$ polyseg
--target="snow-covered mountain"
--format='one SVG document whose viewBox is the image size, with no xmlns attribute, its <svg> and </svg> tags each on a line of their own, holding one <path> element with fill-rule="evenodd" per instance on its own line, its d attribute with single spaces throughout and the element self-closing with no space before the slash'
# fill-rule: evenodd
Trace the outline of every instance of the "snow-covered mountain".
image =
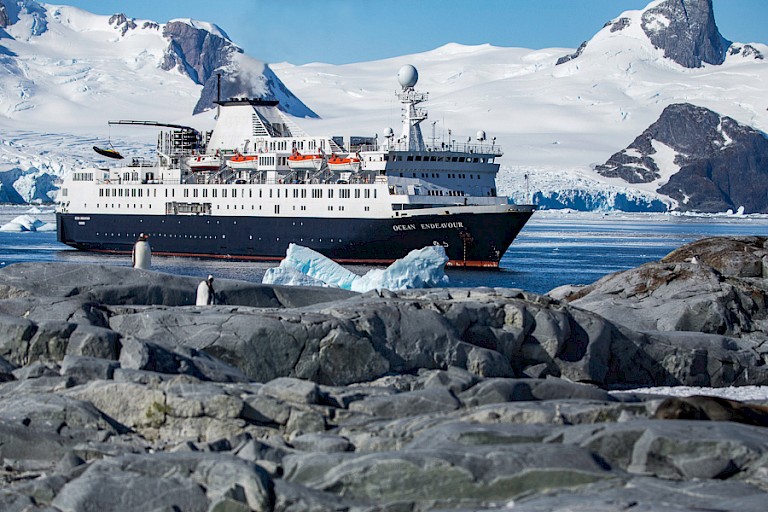
<svg viewBox="0 0 768 512">
<path fill-rule="evenodd" d="M 768 139 L 764 134 L 705 108 L 686 104 L 671 104 L 662 113 L 659 119 L 640 135 L 625 149 L 615 154 L 603 165 L 594 168 L 602 176 L 618 178 L 651 191 L 657 191 L 675 200 L 678 209 L 708 212 L 719 212 L 741 208 L 749 212 L 768 212 Z"/>
<path fill-rule="evenodd" d="M 643 10 L 620 13 L 577 50 L 562 48 L 536 50 L 451 44 L 424 53 L 350 65 L 310 64 L 297 66 L 286 63 L 238 67 L 243 77 L 254 69 L 262 84 L 273 84 L 273 94 L 291 91 L 297 99 L 279 97 L 296 116 L 316 116 L 296 120 L 309 133 L 336 135 L 373 135 L 400 124 L 396 71 L 404 64 L 414 64 L 419 70 L 418 90 L 429 91 L 429 119 L 422 124 L 425 138 L 464 140 L 482 129 L 504 149 L 499 190 L 519 201 L 533 198 L 546 207 L 655 210 L 679 206 L 674 194 L 601 174 L 595 170 L 658 121 L 667 106 L 688 103 L 728 117 L 763 134 L 768 128 L 768 46 L 758 43 L 731 43 L 717 30 L 711 0 L 654 0 Z M 16 22 L 5 28 L 10 37 L 0 38 L 0 58 L 6 70 L 0 74 L 0 163 L 0 170 L 38 164 L 57 174 L 96 156 L 89 152 L 92 141 L 118 135 L 107 131 L 105 120 L 124 117 L 150 119 L 209 127 L 211 112 L 191 115 L 214 96 L 210 63 L 195 60 L 176 36 L 189 43 L 184 25 L 204 31 L 211 45 L 214 36 L 229 41 L 222 29 L 184 19 L 153 28 L 152 22 L 95 16 L 69 7 L 40 4 L 26 0 L 17 2 Z M 151 146 L 154 133 L 142 140 L 120 131 L 120 146 L 130 153 Z M 33 152 L 40 147 L 37 134 L 49 134 L 42 141 L 68 137 L 71 142 L 42 147 L 50 153 Z M 230 63 L 250 59 L 231 43 L 224 50 Z M 15 14 L 9 6 L 5 14 L 12 20 Z M 680 167 L 673 163 L 663 174 Z"/>
</svg>

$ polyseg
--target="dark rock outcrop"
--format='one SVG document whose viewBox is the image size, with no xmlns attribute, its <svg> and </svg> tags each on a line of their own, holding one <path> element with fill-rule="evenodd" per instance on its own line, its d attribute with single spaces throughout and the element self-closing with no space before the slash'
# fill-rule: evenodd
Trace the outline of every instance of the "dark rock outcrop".
<svg viewBox="0 0 768 512">
<path fill-rule="evenodd" d="M 595 170 L 604 177 L 620 178 L 630 183 L 648 183 L 660 179 L 663 172 L 669 172 L 669 169 L 660 169 L 656 159 L 659 155 L 658 143 L 662 144 L 666 150 L 674 153 L 674 164 L 680 169 L 656 190 L 678 201 L 679 209 L 709 212 L 720 212 L 741 207 L 747 212 L 768 212 L 768 139 L 765 134 L 705 108 L 685 103 L 667 106 L 658 119 L 625 149 L 613 155 L 605 164 L 596 166 Z"/>
<path fill-rule="evenodd" d="M 758 353 L 763 354 L 762 347 L 768 340 L 768 238 L 763 237 L 703 239 L 672 252 L 660 262 L 646 264 L 634 269 L 609 275 L 565 299 L 571 304 L 590 311 L 635 330 L 697 333 L 690 341 L 703 339 L 704 334 L 715 336 L 721 335 L 757 343 L 754 348 Z M 733 340 L 725 343 L 737 343 Z"/>
<path fill-rule="evenodd" d="M 166 24 L 163 31 L 163 36 L 171 41 L 166 53 L 161 68 L 165 70 L 177 69 L 191 78 L 195 83 L 203 85 L 216 69 L 229 64 L 232 53 L 241 53 L 243 51 L 222 34 L 216 34 L 181 21 L 173 21 Z"/>
<path fill-rule="evenodd" d="M 0 28 L 7 28 L 11 23 L 11 21 L 4 3 L 0 0 Z"/>
<path fill-rule="evenodd" d="M 723 63 L 730 43 L 721 36 L 715 22 L 712 0 L 667 0 L 643 12 L 641 24 L 644 32 L 655 47 L 663 50 L 666 57 L 687 68 L 699 68 L 704 63 L 718 65 Z"/>
<path fill-rule="evenodd" d="M 251 59 L 243 54 L 243 50 L 233 43 L 223 31 L 215 33 L 182 21 L 174 21 L 166 24 L 162 35 L 171 41 L 160 68 L 166 70 L 177 69 L 188 76 L 197 84 L 203 85 L 201 96 L 194 109 L 194 115 L 215 107 L 216 98 L 227 99 L 233 97 L 256 97 L 264 99 L 276 99 L 280 101 L 279 109 L 298 117 L 318 117 L 315 113 L 300 101 L 279 79 L 266 64 Z M 221 75 L 220 91 L 218 75 Z"/>
<path fill-rule="evenodd" d="M 0 510 L 207 511 L 272 511 L 495 510 L 503 507 L 529 511 L 572 510 L 713 510 L 764 511 L 768 486 L 765 405 L 702 397 L 664 401 L 664 397 L 610 388 L 657 384 L 768 384 L 764 335 L 768 238 L 702 240 L 667 255 L 659 273 L 642 268 L 645 300 L 632 302 L 631 294 L 641 293 L 639 279 L 629 277 L 626 296 L 614 290 L 613 297 L 630 301 L 619 323 L 564 302 L 512 289 L 443 289 L 355 294 L 338 290 L 266 286 L 219 280 L 220 306 L 190 306 L 198 280 L 123 267 L 64 264 L 17 264 L 0 269 Z M 654 299 L 668 303 L 667 331 L 628 328 L 628 317 L 654 305 Z M 726 333 L 707 334 L 715 321 L 697 302 L 702 294 L 724 313 L 736 315 Z M 700 331 L 674 331 L 676 301 L 692 303 L 684 324 L 701 326 Z M 733 288 L 731 296 L 721 293 L 725 282 Z M 745 285 L 753 286 L 748 304 Z M 695 253 L 698 263 L 686 262 Z"/>
<path fill-rule="evenodd" d="M 128 31 L 136 29 L 138 25 L 135 23 L 135 19 L 126 17 L 125 14 L 120 13 L 114 15 L 109 18 L 108 22 L 112 27 L 112 25 L 124 36 Z"/>
</svg>

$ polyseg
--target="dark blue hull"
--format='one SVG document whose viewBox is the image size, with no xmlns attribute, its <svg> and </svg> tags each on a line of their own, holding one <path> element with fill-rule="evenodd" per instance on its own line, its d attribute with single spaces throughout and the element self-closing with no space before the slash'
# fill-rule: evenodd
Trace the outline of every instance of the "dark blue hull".
<svg viewBox="0 0 768 512">
<path fill-rule="evenodd" d="M 172 216 L 85 214 L 57 214 L 58 241 L 78 249 L 88 251 L 129 253 L 140 232 L 148 234 L 153 254 L 223 258 L 243 260 L 282 260 L 289 244 L 293 243 L 311 248 L 338 262 L 386 264 L 403 257 L 412 250 L 431 245 L 443 245 L 452 266 L 497 267 L 499 260 L 530 217 L 533 209 L 499 213 L 467 213 L 386 219 L 250 217 L 230 217 L 179 215 Z"/>
</svg>

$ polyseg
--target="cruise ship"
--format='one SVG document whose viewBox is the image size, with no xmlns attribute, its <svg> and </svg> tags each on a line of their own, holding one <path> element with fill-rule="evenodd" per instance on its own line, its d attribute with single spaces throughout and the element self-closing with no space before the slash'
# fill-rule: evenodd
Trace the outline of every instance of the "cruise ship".
<svg viewBox="0 0 768 512">
<path fill-rule="evenodd" d="M 89 168 L 70 173 L 63 181 L 57 201 L 57 239 L 79 250 L 129 254 L 140 232 L 148 235 L 153 254 L 245 260 L 282 260 L 290 243 L 309 247 L 340 263 L 388 264 L 414 250 L 435 244 L 444 247 L 451 266 L 494 268 L 534 211 L 533 205 L 515 205 L 497 193 L 496 180 L 502 149 L 482 131 L 462 142 L 426 143 L 420 125 L 428 116 L 422 105 L 429 95 L 416 90 L 418 71 L 409 65 L 399 69 L 397 98 L 402 105 L 402 133 L 387 129 L 382 137 L 319 137 L 308 135 L 278 108 L 278 101 L 259 99 L 217 99 L 219 112 L 213 131 L 201 132 L 189 127 L 149 121 L 113 121 L 109 123 L 161 126 L 155 160 L 129 158 L 113 167 Z M 116 150 L 100 150 L 103 155 L 122 158 Z"/>
</svg>

